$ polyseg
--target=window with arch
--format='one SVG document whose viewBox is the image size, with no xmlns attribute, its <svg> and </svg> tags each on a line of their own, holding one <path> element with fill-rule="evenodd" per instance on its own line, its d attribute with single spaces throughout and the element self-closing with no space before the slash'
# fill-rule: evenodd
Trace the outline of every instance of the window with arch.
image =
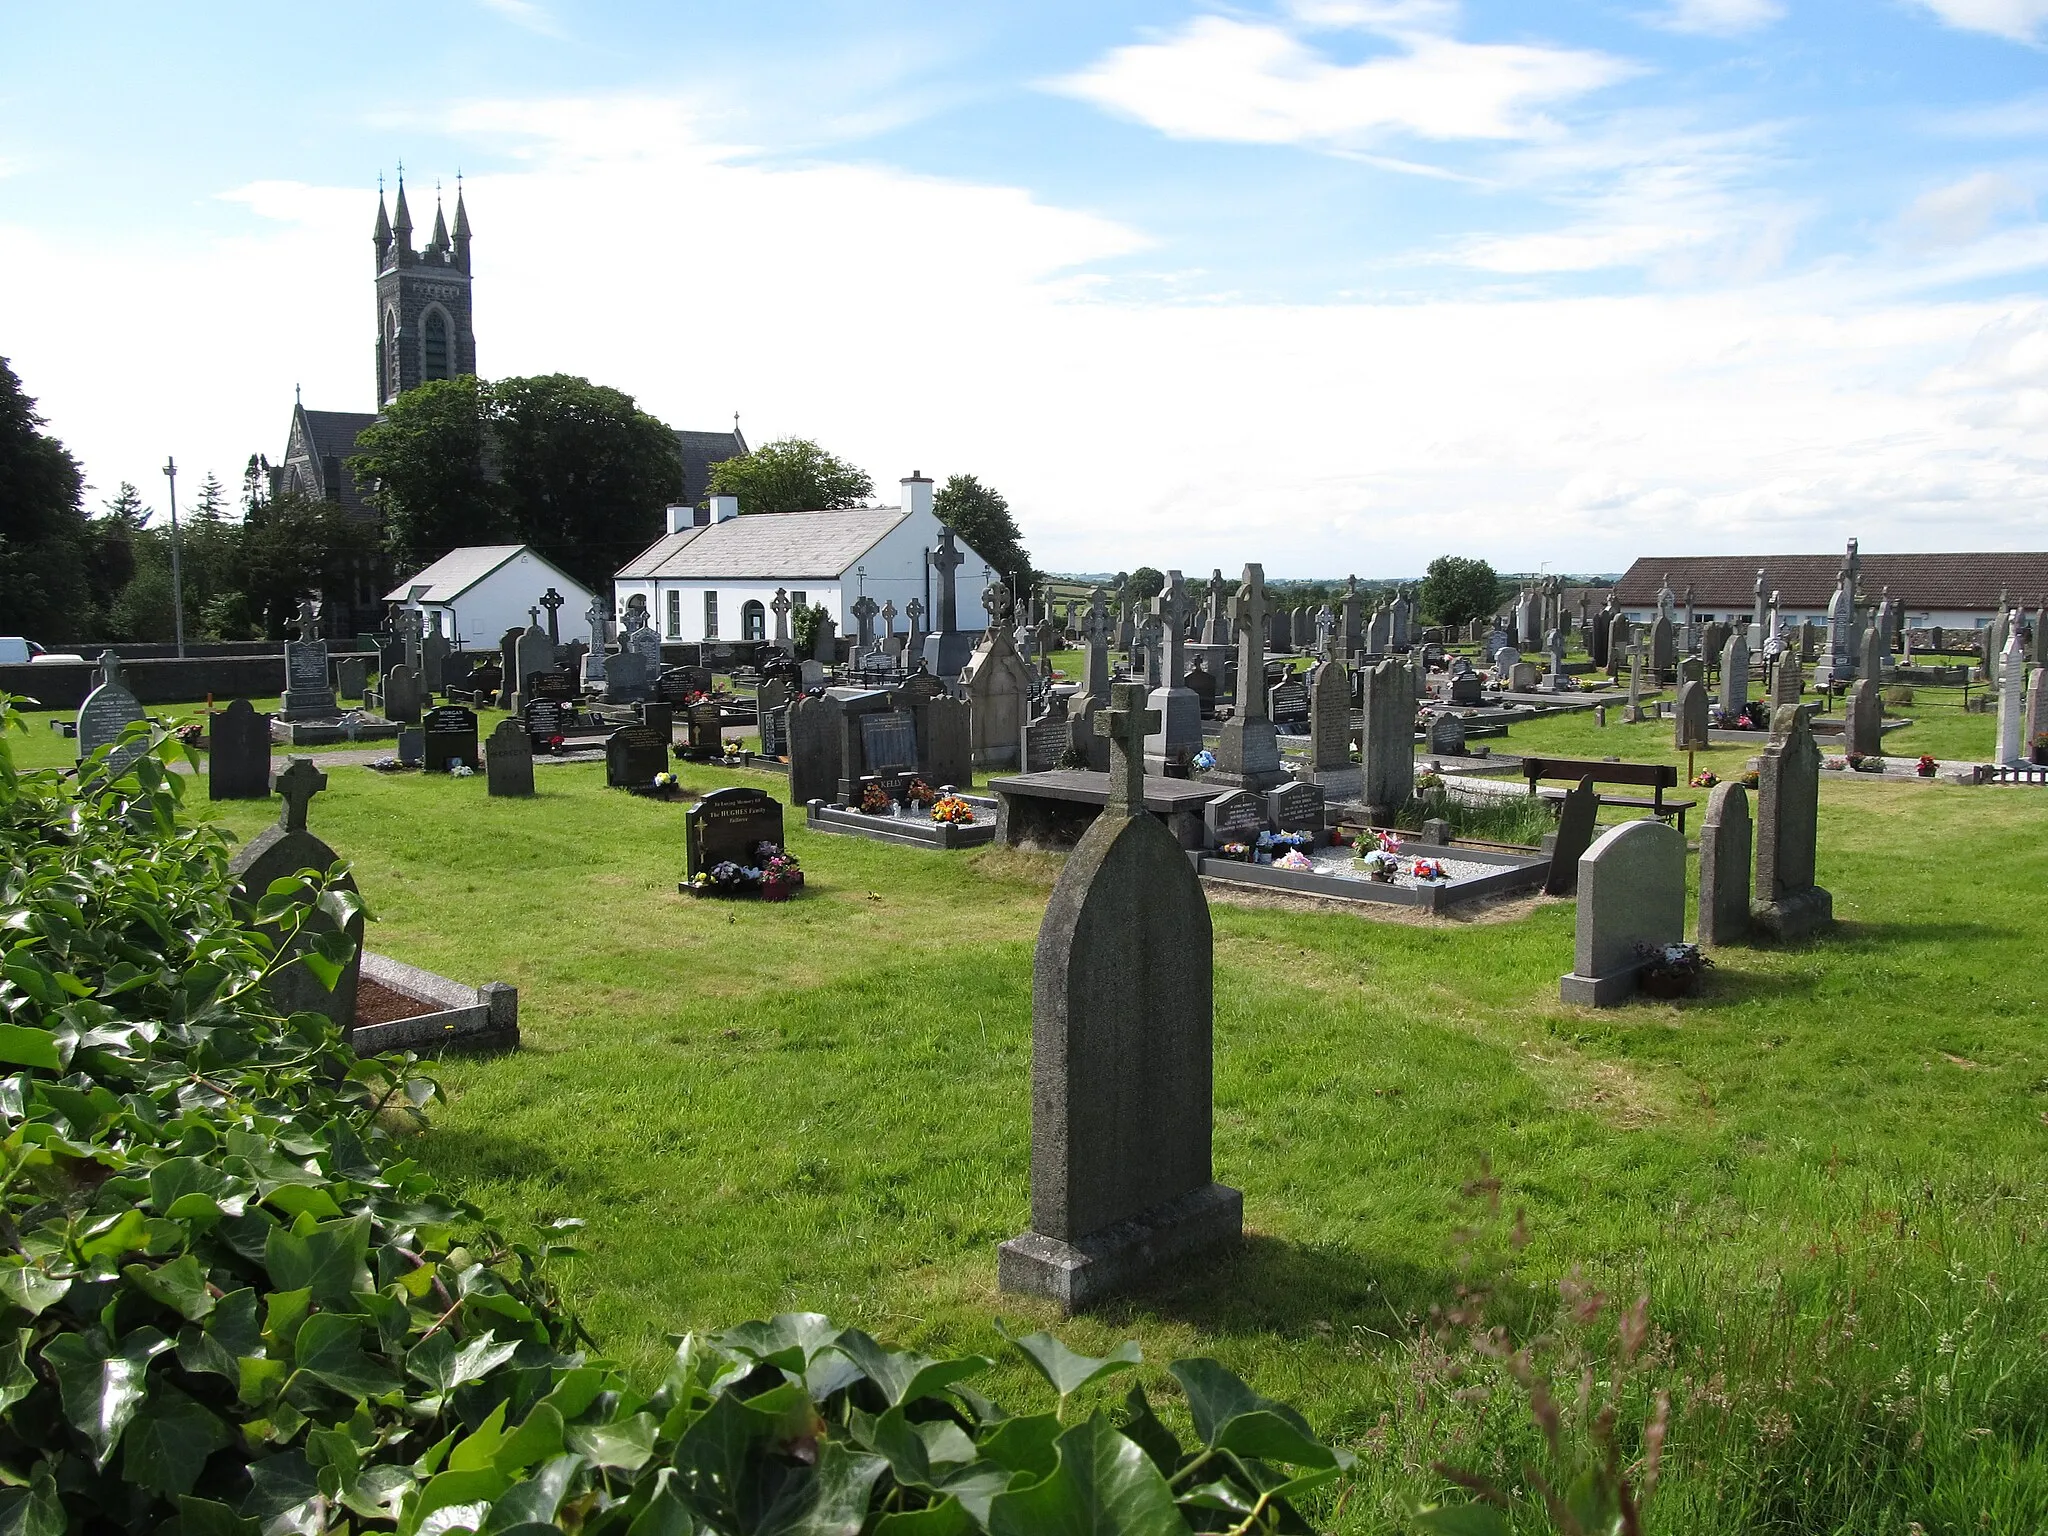
<svg viewBox="0 0 2048 1536">
<path fill-rule="evenodd" d="M 450 378 L 450 343 L 448 325 L 445 315 L 436 308 L 425 314 L 422 335 L 422 381 Z"/>
<path fill-rule="evenodd" d="M 398 322 L 396 310 L 387 310 L 385 325 L 385 339 L 384 356 L 386 367 L 386 396 L 398 394 L 401 374 L 397 343 Z"/>
<path fill-rule="evenodd" d="M 743 641 L 760 641 L 766 639 L 766 609 L 759 600 L 747 600 L 742 609 Z"/>
</svg>

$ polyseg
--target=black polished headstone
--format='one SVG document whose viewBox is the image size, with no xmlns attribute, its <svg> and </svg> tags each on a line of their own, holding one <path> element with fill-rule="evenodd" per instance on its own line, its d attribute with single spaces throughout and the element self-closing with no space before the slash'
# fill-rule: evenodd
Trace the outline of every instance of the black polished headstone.
<svg viewBox="0 0 2048 1536">
<path fill-rule="evenodd" d="M 783 804 L 764 791 L 748 787 L 729 787 L 709 793 L 685 812 L 686 876 L 693 877 L 727 861 L 758 867 L 760 845 L 766 843 L 779 851 L 784 845 Z"/>
<path fill-rule="evenodd" d="M 458 763 L 473 770 L 480 765 L 478 746 L 478 717 L 474 711 L 462 705 L 444 705 L 424 712 L 421 723 L 423 734 L 423 768 L 429 772 L 445 772 Z"/>
</svg>

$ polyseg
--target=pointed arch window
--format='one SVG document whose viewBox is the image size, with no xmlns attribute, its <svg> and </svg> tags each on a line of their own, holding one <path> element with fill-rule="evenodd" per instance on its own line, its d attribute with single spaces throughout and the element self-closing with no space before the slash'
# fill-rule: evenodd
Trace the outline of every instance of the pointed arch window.
<svg viewBox="0 0 2048 1536">
<path fill-rule="evenodd" d="M 431 309 L 425 314 L 422 337 L 423 360 L 422 381 L 450 378 L 450 353 L 448 323 L 444 314 L 439 309 Z"/>
<path fill-rule="evenodd" d="M 386 399 L 399 393 L 401 377 L 400 359 L 397 345 L 398 319 L 395 309 L 386 312 L 384 357 L 386 365 Z"/>
</svg>

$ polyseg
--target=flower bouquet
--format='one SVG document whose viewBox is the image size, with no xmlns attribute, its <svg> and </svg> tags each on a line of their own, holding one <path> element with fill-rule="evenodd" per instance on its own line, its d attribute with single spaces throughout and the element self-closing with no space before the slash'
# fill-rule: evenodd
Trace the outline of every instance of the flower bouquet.
<svg viewBox="0 0 2048 1536">
<path fill-rule="evenodd" d="M 1213 752 L 1207 749 L 1203 749 L 1195 754 L 1190 765 L 1193 771 L 1200 773 L 1205 773 L 1214 769 L 1216 762 Z"/>
<path fill-rule="evenodd" d="M 1419 858 L 1414 861 L 1410 871 L 1414 878 L 1425 881 L 1441 881 L 1450 879 L 1447 869 L 1440 860 L 1429 858 Z"/>
<path fill-rule="evenodd" d="M 1652 996 L 1668 999 L 1691 995 L 1697 990 L 1705 969 L 1713 965 L 1696 944 L 1675 943 L 1661 946 L 1637 945 L 1636 952 L 1645 962 L 1638 974 L 1640 990 Z"/>
<path fill-rule="evenodd" d="M 1881 754 L 1871 754 L 1864 756 L 1851 758 L 1851 767 L 1859 773 L 1882 774 L 1886 771 L 1886 758 Z"/>
<path fill-rule="evenodd" d="M 1711 770 L 1702 770 L 1690 780 L 1691 787 L 1698 789 L 1710 789 L 1716 786 L 1720 781 L 1718 775 Z"/>
<path fill-rule="evenodd" d="M 181 745 L 195 749 L 205 749 L 209 746 L 206 726 L 196 721 L 176 727 L 175 737 Z"/>
<path fill-rule="evenodd" d="M 1400 838 L 1394 832 L 1366 829 L 1357 840 L 1358 858 L 1361 867 L 1368 877 L 1381 883 L 1394 883 L 1398 869 L 1398 857 L 1401 844 Z"/>
<path fill-rule="evenodd" d="M 457 759 L 450 759 L 448 770 L 451 777 L 458 778 L 473 776 L 474 770 L 466 764 Z"/>
<path fill-rule="evenodd" d="M 723 744 L 723 755 L 728 761 L 736 762 L 743 756 L 740 744 L 737 740 L 727 739 Z"/>
<path fill-rule="evenodd" d="M 939 793 L 920 778 L 914 777 L 906 788 L 905 797 L 909 803 L 922 807 L 933 807 L 940 799 Z"/>
<path fill-rule="evenodd" d="M 555 734 L 548 737 L 547 749 L 551 754 L 560 755 L 566 750 L 566 738 L 560 734 Z"/>
<path fill-rule="evenodd" d="M 1303 872 L 1311 872 L 1314 868 L 1313 862 L 1299 848 L 1288 851 L 1274 860 L 1274 867 Z"/>
<path fill-rule="evenodd" d="M 934 823 L 965 825 L 974 823 L 976 819 L 975 812 L 965 800 L 955 794 L 937 798 L 931 803 L 930 816 Z"/>
<path fill-rule="evenodd" d="M 1441 774 L 1426 770 L 1416 776 L 1414 782 L 1415 790 L 1418 795 L 1441 789 L 1445 782 Z"/>
<path fill-rule="evenodd" d="M 1935 758 L 1928 754 L 1924 754 L 1919 758 L 1916 768 L 1917 775 L 1924 778 L 1931 778 L 1935 776 L 1938 764 Z"/>
<path fill-rule="evenodd" d="M 1217 856 L 1223 859 L 1239 862 L 1252 862 L 1254 850 L 1251 845 L 1241 842 L 1228 842 L 1218 847 Z"/>
<path fill-rule="evenodd" d="M 804 875 L 796 858 L 779 849 L 767 853 L 770 845 L 762 844 L 762 850 L 768 854 L 760 864 L 760 892 L 762 899 L 770 901 L 786 901 L 804 885 Z"/>
<path fill-rule="evenodd" d="M 1760 786 L 1760 775 L 1757 769 L 1748 769 L 1741 776 L 1741 781 L 1746 789 L 1755 790 Z"/>
<path fill-rule="evenodd" d="M 863 787 L 858 808 L 863 814 L 874 815 L 887 815 L 892 814 L 894 803 L 885 789 L 879 783 L 871 783 Z"/>
<path fill-rule="evenodd" d="M 2038 765 L 2048 765 L 2048 732 L 2041 732 L 2036 735 L 2032 744 L 2032 761 Z"/>
<path fill-rule="evenodd" d="M 1837 771 L 1847 771 L 1852 769 L 1856 760 L 1846 756 L 1832 756 L 1824 759 L 1823 766 L 1826 770 Z"/>
</svg>

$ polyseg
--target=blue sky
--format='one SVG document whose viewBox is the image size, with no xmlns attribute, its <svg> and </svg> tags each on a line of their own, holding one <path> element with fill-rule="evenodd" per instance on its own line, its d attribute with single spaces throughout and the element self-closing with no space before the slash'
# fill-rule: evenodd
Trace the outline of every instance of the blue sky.
<svg viewBox="0 0 2048 1536">
<path fill-rule="evenodd" d="M 1941 548 L 2044 548 L 2047 483 L 2048 0 L 1670 0 L 1564 5 L 1318 0 L 1240 6 L 560 5 L 531 0 L 332 6 L 35 6 L 0 2 L 0 342 L 102 494 L 129 478 L 160 504 L 164 454 L 233 482 L 250 451 L 280 452 L 294 383 L 313 406 L 371 409 L 369 230 L 377 176 L 402 162 L 424 231 L 436 183 L 463 171 L 476 237 L 479 361 L 487 374 L 568 370 L 620 385 L 677 425 L 713 426 L 738 410 L 751 437 L 806 433 L 868 467 L 886 493 L 908 472 L 974 471 L 1009 492 L 1040 564 L 1067 569 L 1264 562 L 1273 575 L 1411 573 L 1442 551 L 1482 554 L 1506 569 L 1617 569 L 1639 553 Z"/>
</svg>

